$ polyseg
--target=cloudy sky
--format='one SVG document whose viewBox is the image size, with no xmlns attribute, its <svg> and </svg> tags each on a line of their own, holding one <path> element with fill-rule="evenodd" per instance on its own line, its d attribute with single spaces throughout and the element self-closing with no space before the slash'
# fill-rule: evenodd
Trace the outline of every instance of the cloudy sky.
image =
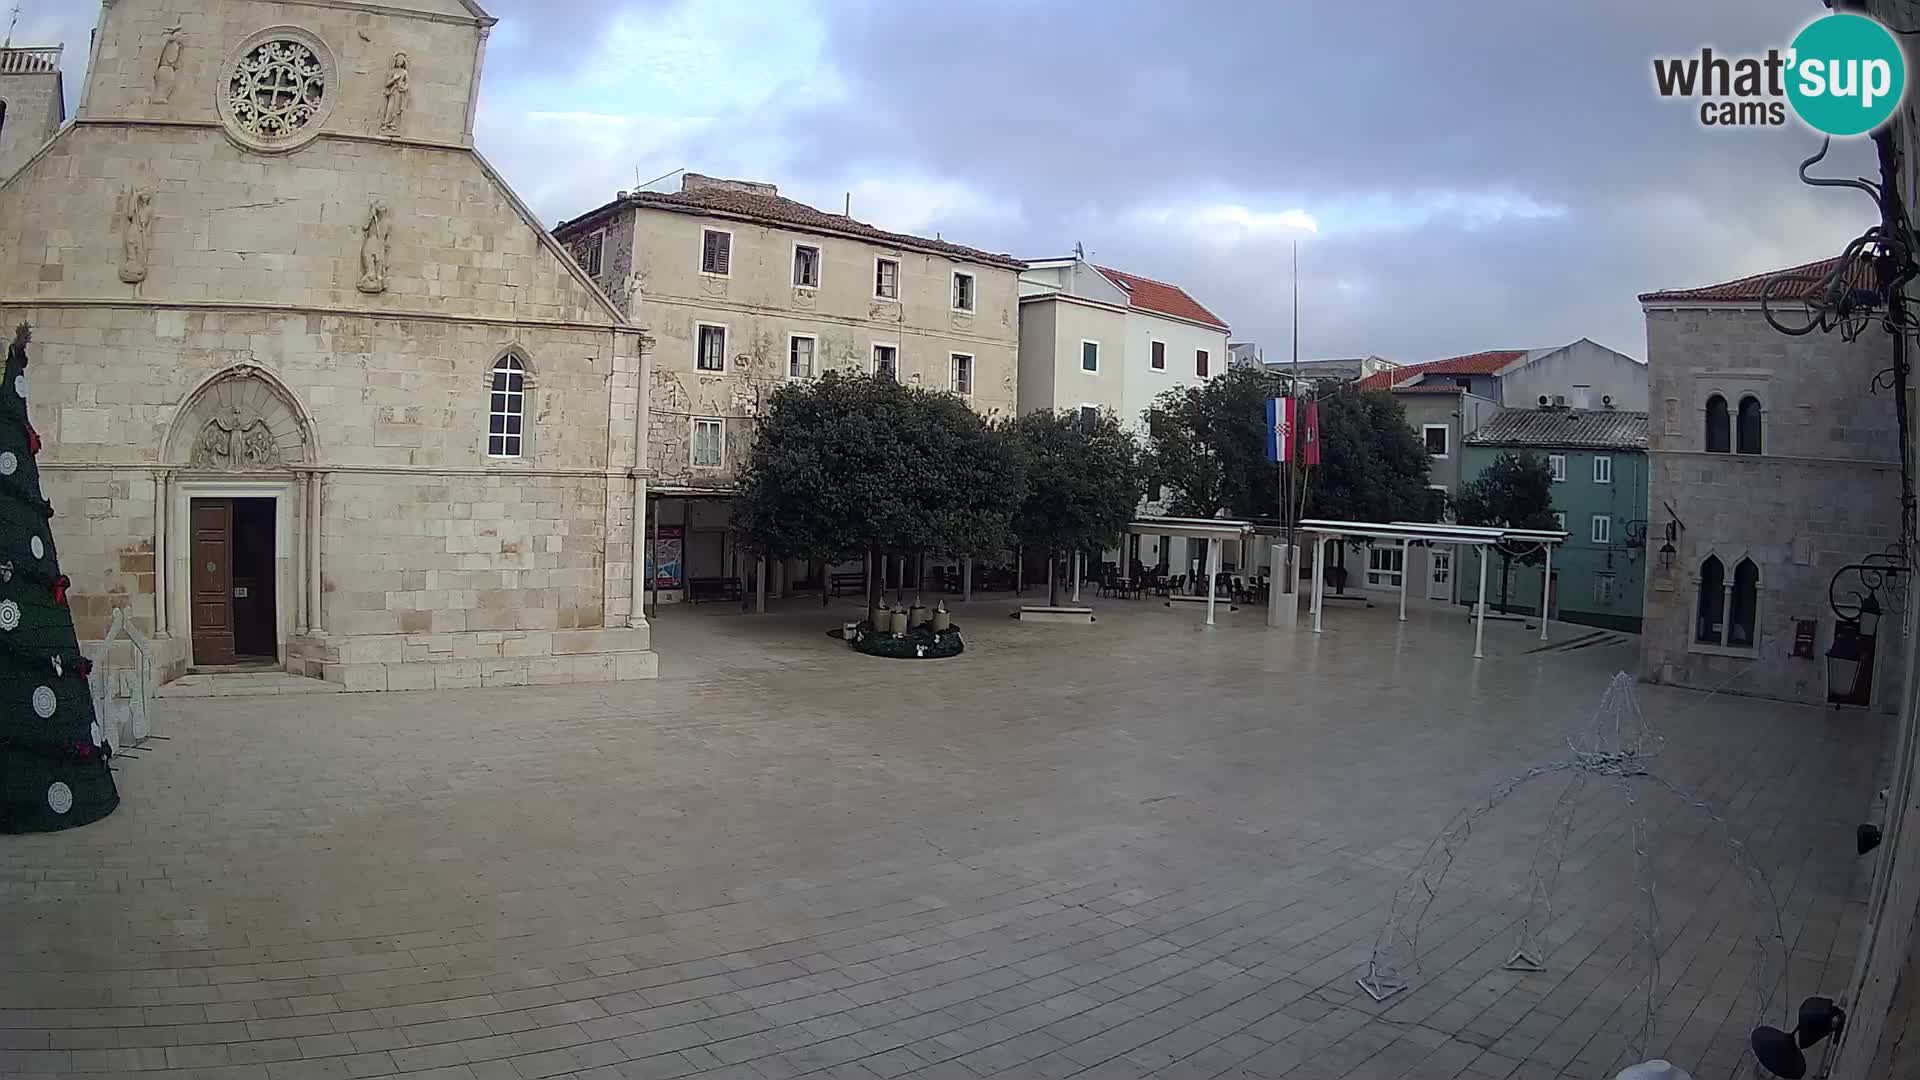
<svg viewBox="0 0 1920 1080">
<path fill-rule="evenodd" d="M 1378 354 L 1407 363 L 1486 348 L 1543 346 L 1586 336 L 1639 357 L 1646 348 L 1636 292 L 1709 282 L 1832 255 L 1872 220 L 1860 193 L 1802 187 L 1794 169 L 1818 139 L 1800 125 L 1734 131 L 1703 129 L 1695 107 L 1655 96 L 1652 57 L 1781 47 L 1822 9 L 1816 0 L 1486 0 L 1470 5 L 1388 0 L 1369 4 L 1180 0 L 481 0 L 501 21 L 490 38 L 477 141 L 549 225 L 674 169 L 770 181 L 791 197 L 836 209 L 850 191 L 856 218 L 1030 258 L 1064 255 L 1079 241 L 1098 262 L 1182 284 L 1274 359 L 1290 352 L 1289 245 L 1300 241 L 1302 356 Z M 83 65 L 94 0 L 23 0 L 17 42 L 66 40 L 72 67 Z M 1827 159 L 1834 172 L 1872 169 L 1870 146 L 1851 140 Z"/>
</svg>

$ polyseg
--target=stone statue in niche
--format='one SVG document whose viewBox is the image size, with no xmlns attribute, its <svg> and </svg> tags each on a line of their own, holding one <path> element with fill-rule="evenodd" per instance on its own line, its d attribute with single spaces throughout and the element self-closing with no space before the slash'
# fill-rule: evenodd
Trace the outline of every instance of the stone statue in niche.
<svg viewBox="0 0 1920 1080">
<path fill-rule="evenodd" d="M 123 198 L 121 211 L 122 251 L 119 272 L 120 279 L 125 283 L 136 284 L 144 281 L 148 273 L 149 253 L 149 238 L 153 214 L 152 205 L 154 194 L 150 189 L 129 189 Z"/>
<path fill-rule="evenodd" d="M 232 405 L 208 420 L 196 441 L 190 460 L 191 467 L 245 471 L 279 467 L 282 462 L 279 447 L 265 421 L 259 414 Z"/>
<path fill-rule="evenodd" d="M 409 59 L 405 52 L 397 52 L 394 56 L 385 82 L 383 106 L 379 126 L 380 131 L 385 134 L 395 134 L 399 132 L 403 119 L 410 87 Z"/>
<path fill-rule="evenodd" d="M 178 70 L 183 49 L 182 24 L 177 21 L 165 30 L 165 38 L 161 47 L 153 78 L 152 102 L 165 105 L 169 101 L 177 80 Z"/>
<path fill-rule="evenodd" d="M 371 294 L 383 293 L 386 289 L 389 233 L 388 210 L 384 202 L 376 199 L 370 205 L 361 248 L 360 263 L 361 271 L 357 286 L 360 291 Z"/>
</svg>

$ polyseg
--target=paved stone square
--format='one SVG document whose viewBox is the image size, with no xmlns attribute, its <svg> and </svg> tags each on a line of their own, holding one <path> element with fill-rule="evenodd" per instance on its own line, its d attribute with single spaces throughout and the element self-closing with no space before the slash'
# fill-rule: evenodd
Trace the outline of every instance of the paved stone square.
<svg viewBox="0 0 1920 1080">
<path fill-rule="evenodd" d="M 667 612 L 655 622 L 663 676 L 657 683 L 406 693 L 161 699 L 155 741 L 117 764 L 125 805 L 104 823 L 58 835 L 0 838 L 0 1074 L 145 1075 L 237 1080 L 356 1077 L 517 1078 L 1258 1077 L 1605 1077 L 1635 1025 L 1641 960 L 1627 808 L 1614 785 L 1589 783 L 1564 864 L 1544 974 L 1507 972 L 1527 865 L 1558 786 L 1532 785 L 1477 828 L 1422 932 L 1423 976 L 1413 989 L 1377 1005 L 1356 987 L 1394 891 L 1449 815 L 1532 763 L 1552 758 L 1632 652 L 1632 641 L 1559 625 L 1548 652 L 1519 624 L 1490 624 L 1487 660 L 1471 661 L 1470 625 L 1455 611 L 1330 608 L 1324 636 L 1266 631 L 1258 608 L 1224 615 L 1216 629 L 1153 601 L 1102 600 L 1095 627 L 1020 625 L 997 599 L 961 610 L 972 644 L 963 658 L 925 664 L 858 657 L 825 633 L 853 607 L 795 600 L 760 618 L 723 604 Z M 1640 700 L 1670 738 L 1660 771 L 1730 811 L 1773 879 L 1792 956 L 1785 999 L 1844 987 L 1857 937 L 1852 831 L 1868 802 L 1878 720 L 1698 692 L 1644 688 Z M 1705 816 L 1655 798 L 1663 997 L 1654 1045 L 1704 1078 L 1734 1074 L 1754 1006 L 1745 984 L 1759 954 L 1719 832 Z"/>
</svg>

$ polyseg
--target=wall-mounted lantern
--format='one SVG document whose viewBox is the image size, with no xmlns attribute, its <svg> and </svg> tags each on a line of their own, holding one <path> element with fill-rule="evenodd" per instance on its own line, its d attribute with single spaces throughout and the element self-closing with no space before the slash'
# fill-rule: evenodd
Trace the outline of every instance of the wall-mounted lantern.
<svg viewBox="0 0 1920 1080">
<path fill-rule="evenodd" d="M 1871 555 L 1861 562 L 1841 567 L 1829 582 L 1829 602 L 1836 619 L 1832 644 L 1826 655 L 1828 666 L 1828 699 L 1830 704 L 1864 706 L 1871 702 L 1878 634 L 1884 610 L 1879 598 L 1880 592 L 1896 588 L 1895 580 L 1909 572 L 1904 560 L 1895 555 Z M 1851 576 L 1850 588 L 1841 589 L 1842 579 Z"/>
</svg>

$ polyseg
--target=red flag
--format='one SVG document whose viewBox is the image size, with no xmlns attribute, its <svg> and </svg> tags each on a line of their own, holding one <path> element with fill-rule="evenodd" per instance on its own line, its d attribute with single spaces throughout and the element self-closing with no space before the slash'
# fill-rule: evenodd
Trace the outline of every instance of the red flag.
<svg viewBox="0 0 1920 1080">
<path fill-rule="evenodd" d="M 1304 444 L 1301 458 L 1304 465 L 1311 467 L 1320 465 L 1319 424 L 1317 401 L 1307 401 L 1304 408 L 1304 420 L 1302 424 Z"/>
</svg>

